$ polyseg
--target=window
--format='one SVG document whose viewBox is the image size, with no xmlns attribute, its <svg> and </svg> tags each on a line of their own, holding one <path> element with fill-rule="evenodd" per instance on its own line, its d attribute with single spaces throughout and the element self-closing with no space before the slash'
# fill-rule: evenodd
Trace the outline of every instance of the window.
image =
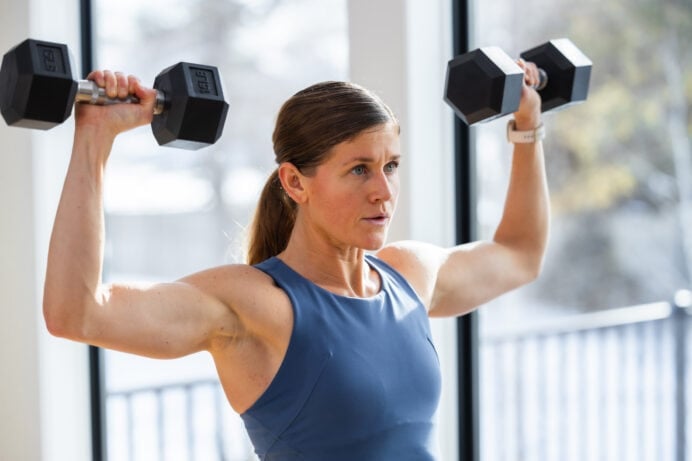
<svg viewBox="0 0 692 461">
<path fill-rule="evenodd" d="M 551 240 L 542 276 L 533 284 L 481 308 L 480 319 L 482 460 L 519 459 L 673 459 L 691 438 L 680 430 L 690 389 L 680 391 L 691 364 L 677 361 L 684 353 L 677 340 L 692 335 L 692 321 L 671 304 L 676 292 L 692 285 L 692 154 L 690 142 L 692 95 L 692 10 L 686 2 L 602 2 L 587 0 L 575 8 L 564 2 L 495 0 L 475 3 L 474 25 L 476 46 L 499 45 L 512 56 L 553 38 L 568 37 L 594 62 L 588 102 L 543 116 L 549 133 L 544 141 L 553 215 Z M 479 194 L 478 215 L 481 237 L 489 238 L 500 217 L 508 175 L 510 148 L 504 143 L 505 118 L 476 128 Z"/>
<path fill-rule="evenodd" d="M 159 71 L 181 60 L 218 66 L 225 95 L 230 107 L 223 136 L 217 144 L 196 152 L 158 147 L 147 126 L 119 138 L 109 161 L 106 186 L 106 276 L 107 280 L 171 280 L 209 267 L 243 260 L 244 229 L 249 222 L 264 181 L 274 167 L 271 137 L 275 117 L 282 102 L 298 90 L 316 81 L 347 78 L 346 2 L 342 0 L 270 0 L 124 1 L 116 5 L 101 0 L 94 2 L 97 67 L 134 73 L 150 86 Z M 213 363 L 205 353 L 173 361 L 156 361 L 108 351 L 104 353 L 107 404 L 108 460 L 254 459 L 238 417 L 231 411 L 216 382 Z"/>
</svg>

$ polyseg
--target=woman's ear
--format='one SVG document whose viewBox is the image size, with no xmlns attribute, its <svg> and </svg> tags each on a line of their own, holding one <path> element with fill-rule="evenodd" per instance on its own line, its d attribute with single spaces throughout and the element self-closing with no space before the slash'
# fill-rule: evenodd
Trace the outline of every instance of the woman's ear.
<svg viewBox="0 0 692 461">
<path fill-rule="evenodd" d="M 296 166 L 289 162 L 284 162 L 279 165 L 278 170 L 278 176 L 282 186 L 287 195 L 298 204 L 303 203 L 306 199 L 306 193 L 304 185 L 305 177 Z"/>
</svg>

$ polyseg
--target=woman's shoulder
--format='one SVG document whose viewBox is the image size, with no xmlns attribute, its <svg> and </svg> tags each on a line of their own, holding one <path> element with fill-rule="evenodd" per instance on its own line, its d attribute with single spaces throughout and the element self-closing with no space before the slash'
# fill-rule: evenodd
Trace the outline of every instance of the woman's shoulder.
<svg viewBox="0 0 692 461">
<path fill-rule="evenodd" d="M 445 249 L 428 243 L 410 240 L 390 243 L 375 253 L 375 256 L 390 266 L 401 274 L 415 290 L 428 307 L 439 269 L 444 259 Z"/>
<path fill-rule="evenodd" d="M 243 264 L 230 264 L 210 268 L 187 277 L 181 280 L 186 283 L 190 283 L 209 295 L 213 296 L 229 307 L 239 318 L 246 327 L 264 329 L 265 326 L 271 328 L 277 318 L 290 316 L 290 306 L 287 296 L 275 283 L 271 276 L 254 266 Z"/>
<path fill-rule="evenodd" d="M 195 273 L 181 279 L 181 282 L 189 283 L 197 286 L 205 291 L 220 292 L 230 291 L 243 287 L 248 291 L 260 291 L 271 287 L 273 284 L 271 277 L 257 267 L 246 264 L 229 264 L 209 268 Z"/>
<path fill-rule="evenodd" d="M 444 258 L 446 253 L 445 249 L 435 245 L 424 242 L 412 240 L 403 240 L 388 244 L 376 252 L 375 256 L 396 269 L 403 273 L 413 270 L 425 269 L 427 267 L 437 267 Z"/>
</svg>

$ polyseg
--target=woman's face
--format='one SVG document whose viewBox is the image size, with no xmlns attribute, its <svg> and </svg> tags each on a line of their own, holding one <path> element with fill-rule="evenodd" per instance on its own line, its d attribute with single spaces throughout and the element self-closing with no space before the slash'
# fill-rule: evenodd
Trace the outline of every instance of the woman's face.
<svg viewBox="0 0 692 461">
<path fill-rule="evenodd" d="M 356 247 L 368 250 L 376 250 L 385 243 L 388 228 L 395 210 L 399 191 L 399 180 L 398 169 L 400 158 L 399 126 L 392 123 L 387 123 L 361 133 L 350 141 L 343 142 L 333 147 L 325 162 L 316 167 L 313 174 L 304 178 L 306 200 L 301 209 L 313 229 L 330 243 L 338 247 Z"/>
</svg>

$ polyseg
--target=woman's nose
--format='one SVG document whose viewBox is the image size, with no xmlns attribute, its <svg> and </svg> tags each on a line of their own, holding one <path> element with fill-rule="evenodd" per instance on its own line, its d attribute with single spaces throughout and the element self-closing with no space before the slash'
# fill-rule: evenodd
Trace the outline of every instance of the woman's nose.
<svg viewBox="0 0 692 461">
<path fill-rule="evenodd" d="M 371 181 L 371 187 L 370 196 L 372 201 L 386 201 L 391 199 L 394 194 L 394 189 L 393 178 L 383 172 L 373 177 Z"/>
</svg>

